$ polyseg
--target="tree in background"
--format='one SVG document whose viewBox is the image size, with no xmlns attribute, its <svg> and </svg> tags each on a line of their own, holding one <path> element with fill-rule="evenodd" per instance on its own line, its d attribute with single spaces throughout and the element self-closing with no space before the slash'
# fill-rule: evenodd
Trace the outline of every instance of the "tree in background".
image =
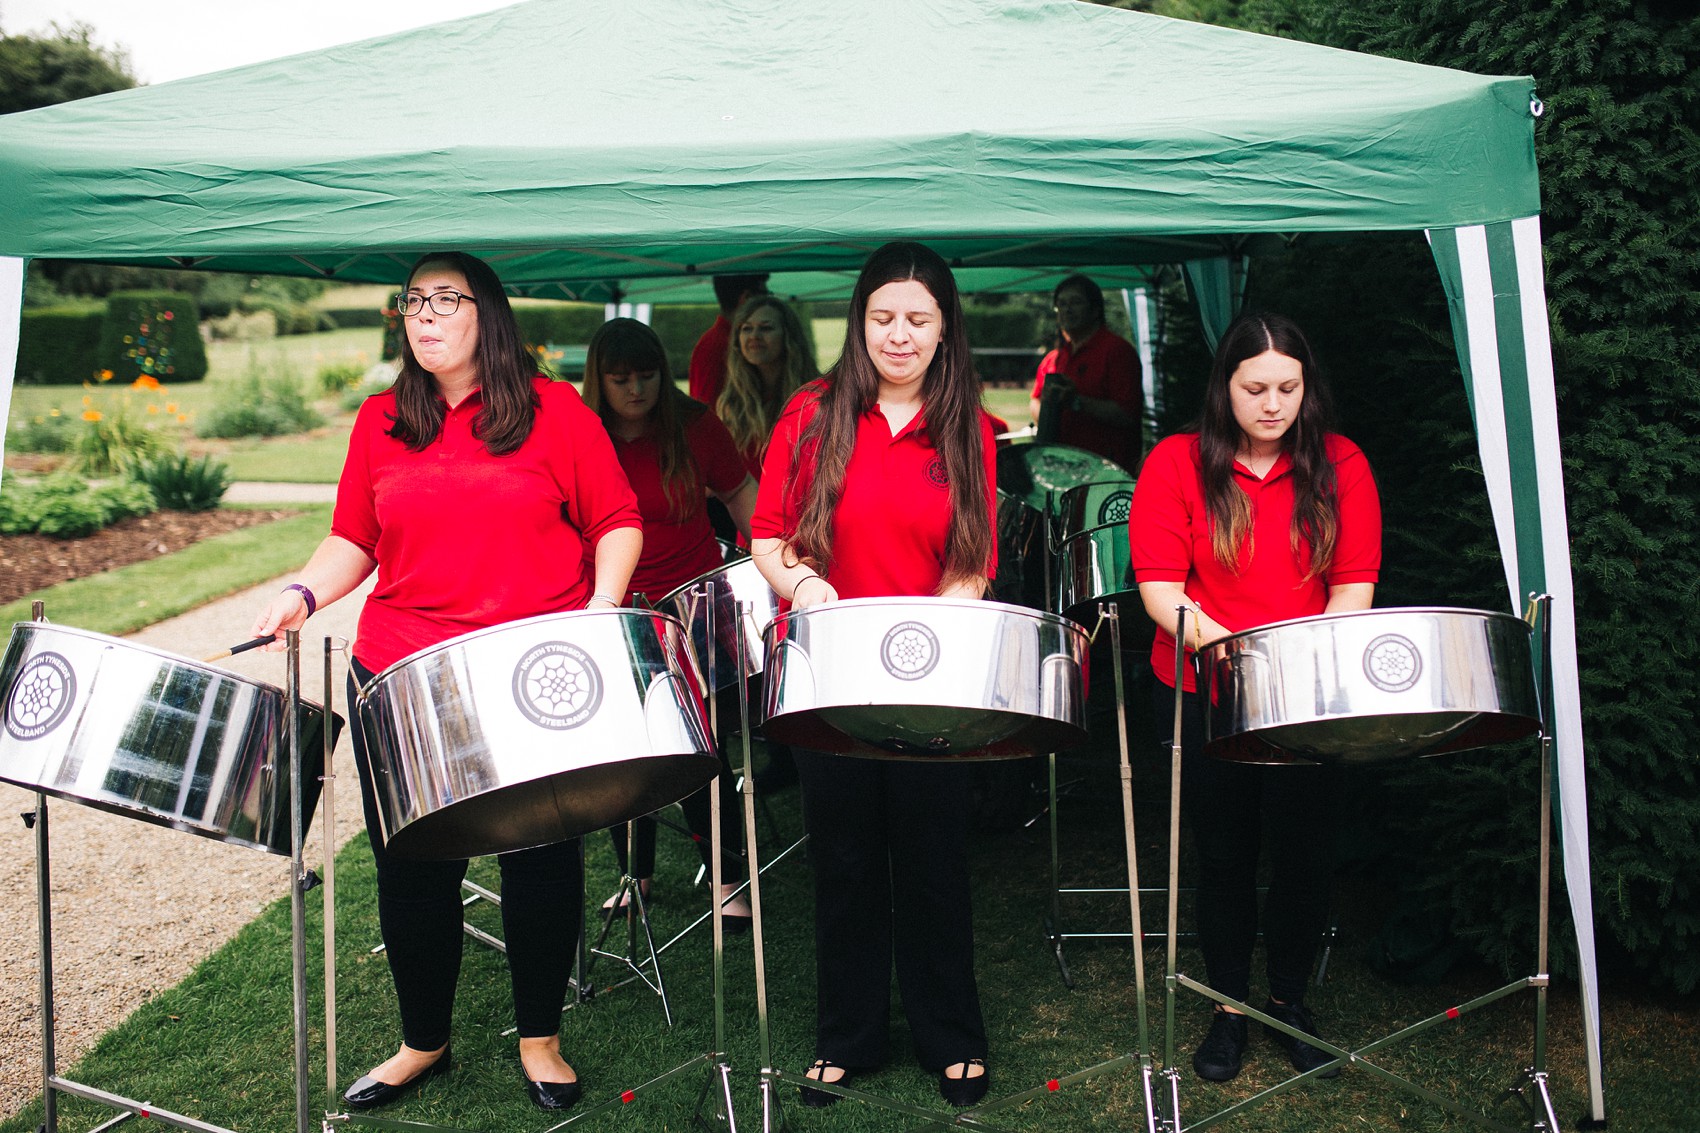
<svg viewBox="0 0 1700 1133">
<path fill-rule="evenodd" d="M 67 28 L 54 23 L 51 36 L 0 35 L 0 114 L 27 110 L 137 86 L 125 49 L 100 47 L 93 40 L 93 28 L 79 22 Z"/>
<path fill-rule="evenodd" d="M 1549 304 L 1577 602 L 1596 910 L 1603 971 L 1633 966 L 1680 992 L 1700 987 L 1700 688 L 1700 539 L 1696 519 L 1700 457 L 1700 14 L 1676 0 L 1405 0 L 1219 0 L 1239 27 L 1480 74 L 1531 74 L 1546 109 L 1536 128 Z M 1470 423 L 1435 269 L 1419 237 L 1366 238 L 1342 249 L 1318 240 L 1253 266 L 1251 300 L 1289 311 L 1313 332 L 1342 396 L 1346 431 L 1371 454 L 1388 507 L 1387 565 L 1378 603 L 1423 602 L 1503 608 L 1506 600 Z M 1526 744 L 1505 751 L 1404 765 L 1358 777 L 1397 796 L 1376 842 L 1397 847 L 1395 870 L 1478 953 L 1513 970 L 1525 967 L 1533 934 L 1537 768 Z"/>
</svg>

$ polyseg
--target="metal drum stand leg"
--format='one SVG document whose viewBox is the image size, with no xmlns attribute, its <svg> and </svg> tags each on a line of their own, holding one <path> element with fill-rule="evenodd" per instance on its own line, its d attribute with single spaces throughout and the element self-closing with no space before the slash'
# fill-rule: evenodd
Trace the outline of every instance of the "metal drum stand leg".
<svg viewBox="0 0 1700 1133">
<path fill-rule="evenodd" d="M 1550 689 L 1543 689 L 1540 744 L 1541 772 L 1537 973 L 1436 1013 L 1398 1031 L 1351 1050 L 1298 1030 L 1177 971 L 1175 949 L 1180 813 L 1183 650 L 1177 647 L 1172 757 L 1169 892 L 1169 938 L 1165 987 L 1166 1008 L 1163 1076 L 1168 1080 L 1171 1107 L 1168 1128 L 1173 1133 L 1210 1127 L 1308 1081 L 1342 1062 L 1375 1076 L 1477 1126 L 1502 1133 L 1560 1133 L 1549 1092 L 1546 1068 L 1546 1008 L 1550 859 Z M 1536 991 L 1536 1008 L 1533 1063 L 1502 1096 L 1520 1100 L 1528 1120 L 1520 1126 L 1507 1125 L 1380 1066 L 1367 1057 L 1524 990 Z M 1182 1123 L 1179 1075 L 1174 1059 L 1175 993 L 1181 986 L 1333 1055 L 1335 1060 L 1287 1079 L 1191 1124 Z M 1539 617 L 1544 673 L 1550 674 L 1550 595 L 1531 595 L 1529 618 Z M 1188 607 L 1177 607 L 1177 642 L 1184 641 Z"/>
<path fill-rule="evenodd" d="M 234 1131 L 63 1077 L 57 1073 L 55 1049 L 49 818 L 45 793 L 37 791 L 34 811 L 21 815 L 26 827 L 33 828 L 37 861 L 38 911 L 40 934 L 39 962 L 43 1036 L 42 1071 L 44 1119 L 42 1127 L 47 1133 L 58 1133 L 57 1096 L 64 1093 L 124 1111 L 98 1128 L 109 1129 L 135 1116 L 147 1117 L 175 1127 L 205 1133 L 230 1133 Z M 308 1103 L 305 967 L 304 893 L 317 880 L 301 869 L 301 816 L 298 718 L 299 690 L 299 636 L 292 631 L 288 635 L 289 684 L 286 705 L 290 754 L 292 761 L 292 848 L 291 867 L 293 994 L 297 1133 L 308 1133 L 310 1126 Z M 45 621 L 43 602 L 32 604 L 32 620 Z"/>
</svg>

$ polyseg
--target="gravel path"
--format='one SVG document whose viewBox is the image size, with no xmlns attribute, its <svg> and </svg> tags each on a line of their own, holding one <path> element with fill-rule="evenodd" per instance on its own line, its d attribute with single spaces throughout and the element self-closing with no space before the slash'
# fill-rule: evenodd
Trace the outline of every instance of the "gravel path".
<svg viewBox="0 0 1700 1133">
<path fill-rule="evenodd" d="M 173 986 L 271 902 L 289 893 L 289 859 L 153 825 L 57 799 L 49 799 L 57 1066 L 64 1073 L 111 1027 L 159 992 Z M 35 806 L 35 794 L 0 783 L 0 987 L 0 1115 L 16 1114 L 41 1090 L 41 1036 L 35 836 L 18 817 Z M 272 581 L 139 632 L 129 639 L 191 657 L 204 657 L 245 639 L 257 610 L 288 578 Z M 312 618 L 302 642 L 303 695 L 319 701 L 322 691 L 322 640 L 327 635 L 352 639 L 365 588 Z M 335 754 L 338 841 L 344 842 L 361 828 L 358 788 L 346 733 Z M 284 655 L 248 653 L 220 663 L 246 676 L 281 686 L 285 681 Z M 311 866 L 322 859 L 322 813 L 316 817 L 305 857 Z M 343 716 L 345 660 L 337 655 L 335 699 Z"/>
</svg>

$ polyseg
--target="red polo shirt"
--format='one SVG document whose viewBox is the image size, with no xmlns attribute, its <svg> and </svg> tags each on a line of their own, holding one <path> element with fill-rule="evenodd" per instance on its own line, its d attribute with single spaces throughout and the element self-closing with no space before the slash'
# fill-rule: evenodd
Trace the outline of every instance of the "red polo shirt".
<svg viewBox="0 0 1700 1133">
<path fill-rule="evenodd" d="M 1060 373 L 1069 378 L 1082 396 L 1113 400 L 1139 421 L 1143 414 L 1142 369 L 1136 352 L 1131 344 L 1101 326 L 1084 342 L 1074 347 L 1065 340 L 1045 356 L 1038 368 L 1031 397 L 1040 398 L 1047 374 Z M 1063 408 L 1057 442 L 1089 450 L 1114 461 L 1131 471 L 1136 468 L 1142 449 L 1140 426 L 1112 426 L 1075 410 Z"/>
<path fill-rule="evenodd" d="M 700 490 L 693 494 L 690 511 L 682 517 L 676 516 L 663 486 L 658 443 L 650 435 L 629 441 L 614 437 L 614 450 L 636 496 L 644 532 L 643 552 L 629 587 L 629 593 L 643 593 L 654 604 L 670 592 L 724 562 L 707 513 L 706 498 Z M 717 416 L 698 405 L 699 415 L 685 426 L 686 441 L 704 485 L 718 494 L 731 493 L 742 484 L 748 473 L 732 438 Z"/>
<path fill-rule="evenodd" d="M 1183 581 L 1186 594 L 1216 621 L 1235 632 L 1274 622 L 1319 614 L 1326 609 L 1329 586 L 1377 581 L 1381 557 L 1381 518 L 1378 492 L 1366 457 L 1352 441 L 1330 433 L 1325 447 L 1338 479 L 1339 530 L 1332 564 L 1320 577 L 1304 578 L 1306 561 L 1293 553 L 1290 533 L 1294 499 L 1291 457 L 1283 451 L 1262 481 L 1236 461 L 1234 479 L 1251 500 L 1252 531 L 1235 570 L 1224 567 L 1215 556 L 1203 488 L 1198 433 L 1169 436 L 1153 448 L 1137 478 L 1129 519 L 1133 567 L 1137 583 Z M 1175 661 L 1173 635 L 1158 627 L 1152 651 L 1153 670 L 1163 683 L 1172 687 Z M 1193 668 L 1184 669 L 1184 689 L 1196 692 Z"/>
<path fill-rule="evenodd" d="M 726 380 L 726 361 L 731 339 L 731 327 L 728 319 L 723 313 L 699 339 L 692 351 L 688 374 L 688 392 L 692 398 L 712 407 L 716 402 Z"/>
<path fill-rule="evenodd" d="M 946 542 L 952 517 L 949 486 L 940 457 L 925 430 L 925 408 L 894 436 L 877 402 L 859 418 L 855 446 L 846 469 L 843 490 L 833 518 L 833 561 L 824 573 L 842 598 L 935 595 L 944 576 Z M 752 529 L 755 538 L 791 539 L 814 472 L 816 444 L 811 443 L 792 464 L 802 434 L 816 413 L 823 381 L 799 389 L 781 414 L 768 449 Z M 988 525 L 995 515 L 995 445 L 990 419 L 982 412 L 980 425 L 985 471 Z M 995 539 L 986 575 L 996 572 Z"/>
<path fill-rule="evenodd" d="M 339 486 L 331 533 L 351 542 L 377 561 L 377 584 L 362 609 L 354 652 L 363 665 L 377 672 L 415 652 L 464 633 L 527 617 L 582 608 L 589 599 L 593 578 L 582 571 L 586 550 L 611 529 L 641 526 L 637 504 L 601 424 L 570 384 L 551 382 L 539 375 L 532 382 L 539 401 L 530 435 L 515 453 L 493 457 L 472 434 L 483 400 L 477 391 L 447 412 L 440 437 L 417 454 L 387 433 L 396 409 L 393 391 L 368 397 L 359 410 Z"/>
</svg>

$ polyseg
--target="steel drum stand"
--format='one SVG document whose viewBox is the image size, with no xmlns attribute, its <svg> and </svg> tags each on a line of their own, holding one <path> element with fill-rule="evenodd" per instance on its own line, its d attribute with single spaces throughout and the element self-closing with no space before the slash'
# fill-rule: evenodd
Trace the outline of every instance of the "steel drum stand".
<svg viewBox="0 0 1700 1133">
<path fill-rule="evenodd" d="M 68 1094 L 124 1111 L 96 1128 L 104 1131 L 138 1116 L 200 1133 L 229 1133 L 233 1131 L 61 1076 L 57 1071 L 55 1049 L 49 818 L 46 793 L 37 791 L 34 810 L 20 815 L 26 826 L 34 830 L 37 865 L 38 911 L 40 933 L 39 976 L 43 1030 L 42 1069 L 44 1119 L 41 1128 L 46 1133 L 58 1132 L 57 1094 Z M 307 1001 L 305 982 L 305 892 L 319 881 L 302 866 L 302 810 L 300 784 L 301 771 L 299 721 L 299 635 L 294 631 L 288 632 L 288 676 L 285 705 L 287 742 L 292 766 L 290 775 L 292 840 L 291 869 L 294 1054 L 297 1133 L 310 1133 L 308 1086 Z M 32 620 L 45 621 L 44 602 L 32 603 Z M 324 732 L 333 732 L 328 705 Z"/>
<path fill-rule="evenodd" d="M 769 1133 L 784 1120 L 772 1091 L 776 1082 L 789 1082 L 897 1112 L 930 1124 L 993 1131 L 1003 1128 L 984 1120 L 987 1115 L 1035 1101 L 1137 1062 L 1141 1067 L 1146 1133 L 1160 1133 L 1154 1075 L 1156 1067 L 1148 1028 L 1143 947 L 1133 950 L 1137 1026 L 1136 1053 L 1120 1055 L 1086 1069 L 1048 1079 L 1039 1085 L 962 1110 L 940 1111 L 857 1090 L 839 1083 L 825 1083 L 793 1071 L 783 1071 L 772 1067 L 759 885 L 751 887 L 761 1062 L 760 1098 L 763 1133 Z M 1122 687 L 1119 614 L 1112 602 L 1100 605 L 1101 618 L 1109 620 L 1118 695 L 1117 707 L 1120 748 L 1120 776 L 1130 900 L 1131 939 L 1143 941 L 1138 882 L 1131 771 L 1126 724 L 1125 695 Z M 745 818 L 753 812 L 753 791 L 746 787 Z M 745 833 L 752 859 L 756 851 L 753 836 Z M 747 730 L 744 759 L 749 760 Z"/>
<path fill-rule="evenodd" d="M 1181 771 L 1182 687 L 1184 652 L 1177 644 L 1172 748 L 1168 936 L 1165 987 L 1165 1036 L 1162 1075 L 1167 1081 L 1170 1110 L 1153 1129 L 1175 1133 L 1212 1126 L 1342 1064 L 1357 1067 L 1475 1125 L 1502 1133 L 1561 1133 L 1549 1092 L 1546 1064 L 1546 1028 L 1550 850 L 1551 763 L 1551 672 L 1550 595 L 1531 595 L 1528 619 L 1539 623 L 1542 670 L 1540 748 L 1541 767 L 1537 950 L 1536 973 L 1444 1010 L 1352 1051 L 1301 1031 L 1177 971 L 1175 935 L 1178 883 Z M 1536 994 L 1533 1060 L 1499 1100 L 1518 1100 L 1529 1120 L 1520 1127 L 1504 1124 L 1372 1062 L 1366 1057 L 1519 992 L 1533 989 Z M 1287 1079 L 1191 1124 L 1182 1124 L 1179 1075 L 1174 1056 L 1176 990 L 1182 986 L 1334 1056 L 1335 1060 Z M 1184 641 L 1189 607 L 1177 606 L 1176 642 Z"/>
</svg>

